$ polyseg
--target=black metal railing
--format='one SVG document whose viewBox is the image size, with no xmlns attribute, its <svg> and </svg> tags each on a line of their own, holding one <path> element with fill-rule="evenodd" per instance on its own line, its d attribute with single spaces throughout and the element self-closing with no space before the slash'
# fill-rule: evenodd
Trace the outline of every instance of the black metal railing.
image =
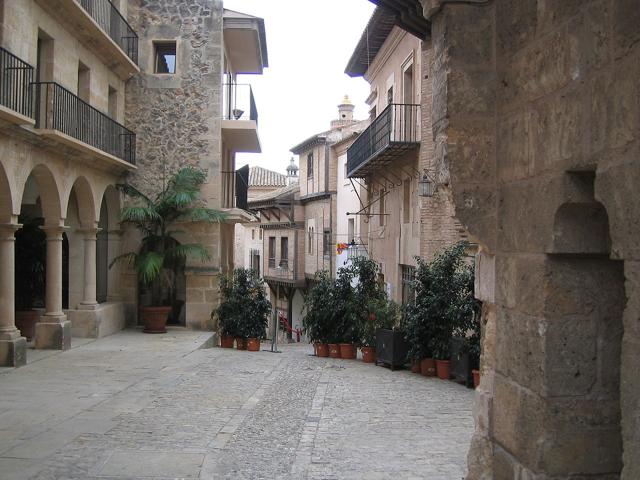
<svg viewBox="0 0 640 480">
<path fill-rule="evenodd" d="M 110 0 L 80 0 L 80 5 L 109 36 L 126 54 L 134 63 L 138 64 L 138 36 L 116 7 L 112 4 Z"/>
<path fill-rule="evenodd" d="M 0 46 L 0 104 L 27 117 L 32 117 L 32 103 L 30 99 L 30 91 L 29 86 L 34 77 L 34 68 L 30 65 Z"/>
<path fill-rule="evenodd" d="M 245 84 L 228 83 L 223 85 L 223 118 L 227 120 L 252 120 L 258 123 L 258 114 L 252 90 L 251 85 Z"/>
<path fill-rule="evenodd" d="M 418 144 L 420 140 L 419 109 L 421 105 L 413 104 L 389 104 L 370 125 L 367 129 L 362 132 L 347 151 L 347 171 L 349 176 L 353 173 L 362 165 L 375 157 L 393 145 L 402 144 Z"/>
<path fill-rule="evenodd" d="M 33 89 L 31 93 L 35 106 L 35 112 L 36 128 L 56 130 L 134 165 L 135 165 L 136 137 L 134 133 L 55 82 L 40 82 L 31 84 Z"/>
</svg>

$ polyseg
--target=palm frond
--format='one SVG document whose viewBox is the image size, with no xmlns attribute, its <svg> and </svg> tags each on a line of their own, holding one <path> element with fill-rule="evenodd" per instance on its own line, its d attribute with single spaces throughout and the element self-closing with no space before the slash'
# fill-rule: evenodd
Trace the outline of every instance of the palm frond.
<svg viewBox="0 0 640 480">
<path fill-rule="evenodd" d="M 135 187 L 129 184 L 116 184 L 115 187 L 121 192 L 130 197 L 140 199 L 144 201 L 148 205 L 153 204 L 152 200 Z"/>
<path fill-rule="evenodd" d="M 179 191 L 198 191 L 200 186 L 206 181 L 206 174 L 201 170 L 191 166 L 187 166 L 179 170 L 169 181 L 168 190 L 176 192 Z"/>
<path fill-rule="evenodd" d="M 158 277 L 162 270 L 165 256 L 159 253 L 151 251 L 137 255 L 135 264 L 139 279 L 145 284 L 149 285 Z"/>
<path fill-rule="evenodd" d="M 120 214 L 121 221 L 139 224 L 143 224 L 147 222 L 159 222 L 163 219 L 153 207 L 128 206 L 122 208 Z"/>
<path fill-rule="evenodd" d="M 111 268 L 115 264 L 120 262 L 124 262 L 126 260 L 129 265 L 130 265 L 134 264 L 138 255 L 134 252 L 128 252 L 130 253 L 125 253 L 117 256 L 109 263 L 108 267 Z"/>
<path fill-rule="evenodd" d="M 224 212 L 217 210 L 209 208 L 201 207 L 195 207 L 185 211 L 181 216 L 190 220 L 195 221 L 200 221 L 210 223 L 216 222 L 221 223 L 226 220 L 227 216 Z"/>
<path fill-rule="evenodd" d="M 181 260 L 185 260 L 188 258 L 194 258 L 204 262 L 211 259 L 211 256 L 205 247 L 199 244 L 181 244 L 166 250 L 165 255 L 168 261 Z"/>
</svg>

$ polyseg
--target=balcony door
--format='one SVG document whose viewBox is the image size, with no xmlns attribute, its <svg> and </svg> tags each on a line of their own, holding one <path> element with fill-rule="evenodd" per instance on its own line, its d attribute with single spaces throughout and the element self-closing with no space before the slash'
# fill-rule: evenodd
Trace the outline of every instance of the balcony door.
<svg viewBox="0 0 640 480">
<path fill-rule="evenodd" d="M 417 108 L 412 106 L 416 104 L 415 93 L 414 70 L 413 59 L 409 59 L 403 66 L 402 85 L 403 102 L 404 106 L 400 121 L 401 121 L 400 130 L 402 137 L 401 141 L 415 141 L 416 119 Z"/>
</svg>

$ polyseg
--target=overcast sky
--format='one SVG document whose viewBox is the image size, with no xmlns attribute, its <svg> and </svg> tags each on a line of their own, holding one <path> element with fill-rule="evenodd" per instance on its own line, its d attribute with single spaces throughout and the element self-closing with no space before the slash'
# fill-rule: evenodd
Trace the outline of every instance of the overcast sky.
<svg viewBox="0 0 640 480">
<path fill-rule="evenodd" d="M 267 38 L 269 66 L 263 75 L 244 76 L 239 82 L 247 81 L 252 85 L 259 115 L 259 133 L 263 154 L 237 154 L 236 168 L 244 165 L 259 166 L 284 173 L 291 156 L 289 149 L 314 134 L 328 129 L 330 120 L 337 118 L 337 106 L 347 93 L 356 107 L 355 118 L 366 118 L 368 114 L 364 101 L 369 92 L 369 85 L 361 78 L 352 79 L 343 73 L 347 63 L 375 6 L 367 0 L 324 0 L 320 3 L 306 0 L 224 0 L 223 7 L 264 18 Z"/>
</svg>

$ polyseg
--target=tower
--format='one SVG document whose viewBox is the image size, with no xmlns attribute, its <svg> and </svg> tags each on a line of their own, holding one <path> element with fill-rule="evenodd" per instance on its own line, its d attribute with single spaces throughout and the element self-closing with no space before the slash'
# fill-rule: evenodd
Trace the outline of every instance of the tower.
<svg viewBox="0 0 640 480">
<path fill-rule="evenodd" d="M 290 185 L 298 182 L 298 171 L 299 169 L 297 165 L 296 165 L 293 157 L 291 157 L 290 162 L 286 169 L 287 173 L 287 185 Z"/>
</svg>

